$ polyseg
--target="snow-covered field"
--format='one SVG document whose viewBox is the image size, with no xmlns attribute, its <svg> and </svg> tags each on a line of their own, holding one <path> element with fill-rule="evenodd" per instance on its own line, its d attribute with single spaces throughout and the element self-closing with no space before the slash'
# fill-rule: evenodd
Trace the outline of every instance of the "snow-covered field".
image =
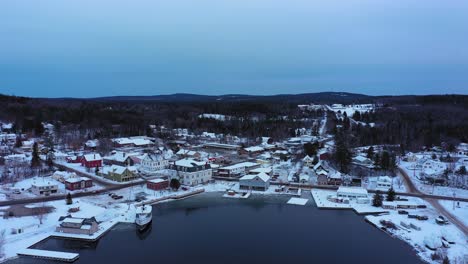
<svg viewBox="0 0 468 264">
<path fill-rule="evenodd" d="M 445 196 L 453 197 L 454 196 L 459 197 L 468 198 L 468 190 L 458 188 L 443 186 L 432 185 L 426 184 L 419 179 L 418 177 L 420 170 L 414 171 L 414 162 L 407 162 L 401 161 L 399 165 L 403 169 L 405 170 L 408 175 L 411 179 L 413 183 L 418 189 L 420 191 L 424 193 L 429 194 Z"/>
<path fill-rule="evenodd" d="M 407 215 L 400 215 L 394 210 L 390 210 L 390 214 L 378 216 L 366 216 L 367 220 L 380 227 L 381 227 L 380 221 L 383 220 L 390 221 L 397 225 L 398 229 L 389 231 L 393 235 L 398 238 L 405 241 L 417 250 L 419 256 L 424 260 L 430 263 L 440 263 L 440 261 L 433 261 L 431 258 L 431 254 L 435 252 L 426 247 L 424 241 L 427 238 L 434 236 L 436 240 L 441 238 L 443 236 L 450 236 L 455 242 L 455 244 L 450 244 L 450 248 L 441 248 L 439 249 L 443 254 L 448 256 L 451 262 L 449 263 L 465 263 L 463 259 L 468 251 L 468 245 L 466 237 L 458 228 L 451 224 L 442 226 L 437 224 L 434 219 L 439 215 L 437 211 L 424 201 L 420 199 L 420 203 L 423 203 L 427 205 L 427 209 L 407 209 L 412 214 L 425 215 L 429 217 L 429 219 L 425 221 L 421 221 L 414 219 L 409 219 Z M 402 221 L 407 224 L 413 224 L 422 229 L 420 230 L 412 229 L 401 226 Z"/>
<path fill-rule="evenodd" d="M 65 201 L 56 201 L 44 203 L 40 203 L 32 205 L 36 207 L 43 206 L 50 206 L 55 208 L 50 214 L 44 214 L 41 225 L 38 216 L 13 217 L 0 219 L 0 230 L 5 230 L 6 238 L 6 243 L 4 247 L 5 258 L 15 257 L 17 252 L 30 246 L 48 237 L 55 229 L 58 223 L 59 217 L 68 215 L 68 208 L 79 207 L 80 211 L 76 213 L 72 213 L 72 216 L 79 217 L 91 217 L 95 216 L 98 221 L 124 220 L 126 215 L 128 215 L 128 206 L 126 205 L 117 203 L 113 204 L 109 204 L 99 197 L 88 197 L 74 200 L 72 205 L 66 205 Z M 17 233 L 18 229 L 22 229 L 22 233 Z M 6 207 L 2 207 L 1 209 L 6 209 Z"/>
<path fill-rule="evenodd" d="M 463 222 L 467 227 L 468 225 L 468 203 L 466 202 L 458 202 L 460 201 L 455 202 L 455 207 L 453 201 L 450 201 L 440 200 L 439 203 L 441 205 L 449 212 L 459 220 Z"/>
<path fill-rule="evenodd" d="M 88 191 L 93 191 L 102 189 L 102 186 L 94 182 L 92 187 L 71 191 L 66 189 L 65 184 L 59 181 L 52 178 L 51 176 L 41 177 L 36 176 L 31 178 L 21 180 L 15 183 L 5 184 L 2 185 L 2 188 L 0 188 L 0 201 L 4 201 L 9 200 L 25 198 L 38 197 L 29 190 L 34 183 L 39 184 L 44 183 L 48 183 L 58 186 L 58 190 L 57 194 L 64 194 L 69 193 L 73 194 Z M 14 190 L 20 191 L 21 192 L 15 195 Z"/>
<path fill-rule="evenodd" d="M 375 106 L 371 104 L 364 104 L 350 105 L 334 104 L 330 106 L 328 106 L 328 109 L 335 112 L 335 113 L 339 111 L 343 114 L 346 112 L 347 116 L 350 117 L 357 111 L 361 113 L 371 111 L 375 109 Z"/>
<path fill-rule="evenodd" d="M 381 227 L 380 220 L 392 221 L 400 229 L 390 232 L 397 237 L 405 241 L 414 247 L 417 251 L 419 256 L 424 260 L 430 263 L 440 263 L 432 260 L 430 255 L 434 252 L 425 247 L 424 238 L 434 235 L 439 238 L 443 235 L 450 236 L 456 242 L 448 248 L 440 249 L 442 253 L 447 255 L 453 263 L 466 263 L 464 262 L 454 262 L 463 258 L 468 253 L 468 243 L 465 235 L 455 226 L 450 224 L 442 226 L 437 224 L 435 220 L 440 214 L 426 202 L 418 198 L 412 197 L 404 197 L 413 203 L 427 206 L 427 208 L 419 209 L 406 209 L 410 214 L 425 215 L 430 218 L 425 221 L 421 221 L 414 219 L 409 219 L 407 215 L 401 215 L 395 210 L 378 208 L 374 207 L 369 204 L 358 204 L 351 201 L 350 204 L 336 203 L 327 200 L 327 196 L 336 194 L 336 191 L 320 190 L 314 189 L 311 192 L 315 202 L 319 208 L 338 209 L 353 209 L 358 213 L 371 213 L 386 212 L 378 216 L 372 215 L 366 216 L 366 219 L 377 226 Z M 468 216 L 468 204 L 463 204 L 454 214 L 458 217 L 464 217 L 466 223 Z M 422 230 L 409 229 L 401 226 L 401 220 L 407 224 L 414 224 Z M 452 206 L 451 202 L 441 202 L 444 206 L 448 206 L 448 203 Z"/>
</svg>

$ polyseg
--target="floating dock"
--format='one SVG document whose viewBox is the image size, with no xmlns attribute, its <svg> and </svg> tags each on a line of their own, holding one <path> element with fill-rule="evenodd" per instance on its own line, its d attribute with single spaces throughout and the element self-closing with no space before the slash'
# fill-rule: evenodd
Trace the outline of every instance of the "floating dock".
<svg viewBox="0 0 468 264">
<path fill-rule="evenodd" d="M 27 248 L 22 250 L 17 253 L 18 256 L 23 256 L 37 258 L 49 260 L 59 261 L 66 262 L 72 262 L 76 261 L 79 257 L 79 253 L 72 253 L 55 251 L 32 249 Z"/>
</svg>

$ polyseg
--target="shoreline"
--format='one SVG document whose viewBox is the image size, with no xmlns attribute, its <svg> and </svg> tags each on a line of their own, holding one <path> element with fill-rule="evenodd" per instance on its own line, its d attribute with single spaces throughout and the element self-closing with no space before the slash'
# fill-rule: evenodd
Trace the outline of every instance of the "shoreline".
<svg viewBox="0 0 468 264">
<path fill-rule="evenodd" d="M 317 193 L 326 194 L 333 191 L 325 190 L 312 189 L 310 192 L 310 197 L 307 197 L 308 201 L 311 197 L 314 204 L 308 203 L 309 206 L 313 206 L 320 210 L 352 210 L 356 215 L 364 217 L 365 222 L 389 235 L 393 238 L 397 238 L 406 242 L 406 244 L 410 245 L 420 260 L 429 263 L 435 263 L 426 257 L 417 245 L 410 240 L 406 239 L 402 236 L 383 230 L 379 224 L 368 219 L 368 216 L 374 216 L 378 217 L 386 213 L 390 213 L 386 210 L 378 209 L 374 211 L 370 210 L 357 209 L 350 205 L 335 207 L 327 206 L 320 202 L 321 197 L 318 196 Z M 156 204 L 187 199 L 197 196 L 200 194 L 219 194 L 222 198 L 226 198 L 222 196 L 226 191 L 219 187 L 226 187 L 226 185 L 222 183 L 207 185 L 206 188 L 194 190 L 184 194 L 176 195 L 175 194 L 164 197 L 156 201 L 152 201 L 150 200 L 142 203 L 154 205 Z M 281 197 L 289 196 L 294 197 L 294 195 L 288 195 L 272 192 L 252 192 L 253 197 L 261 197 L 263 198 L 276 196 Z M 30 245 L 26 248 L 30 248 L 50 238 L 59 239 L 74 239 L 73 237 L 61 236 L 54 236 L 53 232 L 44 237 L 41 238 Z M 110 231 L 122 223 L 127 224 L 132 222 L 128 220 L 128 214 L 124 221 L 118 220 L 97 238 L 93 241 L 97 241 Z M 0 263 L 4 263 L 20 257 L 16 255 L 3 259 Z M 132 206 L 138 205 L 138 203 L 133 203 Z M 78 238 L 78 240 L 85 240 L 87 239 L 82 239 Z M 131 213 L 128 210 L 127 213 Z"/>
</svg>

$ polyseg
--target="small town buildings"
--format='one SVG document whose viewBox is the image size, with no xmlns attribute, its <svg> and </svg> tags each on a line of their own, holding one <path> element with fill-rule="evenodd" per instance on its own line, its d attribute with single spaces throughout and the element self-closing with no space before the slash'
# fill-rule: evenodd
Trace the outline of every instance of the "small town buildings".
<svg viewBox="0 0 468 264">
<path fill-rule="evenodd" d="M 56 171 L 52 174 L 52 178 L 55 180 L 60 181 L 58 182 L 64 183 L 66 179 L 71 178 L 76 178 L 78 177 L 76 173 L 72 172 L 62 171 Z"/>
<path fill-rule="evenodd" d="M 359 155 L 352 158 L 353 163 L 364 166 L 371 166 L 373 165 L 373 161 L 365 156 Z"/>
<path fill-rule="evenodd" d="M 313 163 L 313 158 L 307 155 L 303 158 L 304 167 L 305 166 L 312 168 L 314 166 Z"/>
<path fill-rule="evenodd" d="M 258 146 L 254 146 L 250 147 L 244 148 L 242 152 L 246 154 L 252 155 L 259 154 L 265 151 L 266 150 L 262 147 Z"/>
<path fill-rule="evenodd" d="M 99 230 L 99 224 L 94 217 L 90 218 L 78 218 L 69 216 L 59 217 L 59 226 L 56 227 L 56 232 L 72 234 L 85 235 L 91 235 Z"/>
<path fill-rule="evenodd" d="M 117 151 L 115 153 L 114 151 L 111 155 L 103 157 L 103 163 L 106 165 L 112 165 L 127 166 L 131 166 L 135 165 L 135 161 L 131 158 L 140 154 L 138 153 L 129 153 Z"/>
<path fill-rule="evenodd" d="M 299 177 L 299 182 L 303 184 L 308 184 L 310 181 L 310 176 L 306 174 L 301 174 Z"/>
<path fill-rule="evenodd" d="M 337 171 L 333 173 L 329 173 L 327 176 L 328 185 L 333 185 L 337 186 L 342 184 L 343 180 L 342 178 L 342 174 L 339 172 Z"/>
<path fill-rule="evenodd" d="M 91 179 L 84 177 L 72 177 L 68 178 L 64 181 L 66 189 L 71 191 L 85 189 L 85 188 L 89 188 L 93 186 L 93 183 Z"/>
<path fill-rule="evenodd" d="M 138 178 L 138 172 L 136 168 L 137 167 L 131 166 L 126 167 L 115 165 L 108 167 L 103 168 L 103 173 L 106 178 L 119 182 L 126 182 L 134 180 Z"/>
<path fill-rule="evenodd" d="M 317 184 L 320 185 L 327 185 L 328 183 L 328 173 L 324 172 L 326 171 L 322 171 L 319 173 L 317 173 Z"/>
<path fill-rule="evenodd" d="M 337 191 L 337 197 L 340 198 L 358 199 L 359 198 L 368 198 L 368 193 L 366 189 L 359 187 L 348 187 L 340 186 L 338 190 Z"/>
<path fill-rule="evenodd" d="M 210 164 L 206 162 L 202 162 L 196 161 L 192 159 L 186 158 L 187 159 L 182 159 L 174 162 L 174 164 L 171 164 L 169 169 L 171 176 L 171 178 L 175 178 L 179 179 L 180 183 L 184 185 L 194 186 L 200 184 L 209 182 L 212 178 L 212 170 Z"/>
<path fill-rule="evenodd" d="M 83 155 L 83 158 L 81 159 L 81 163 L 83 167 L 89 168 L 102 167 L 102 159 L 100 154 L 96 153 L 91 153 L 93 154 L 89 154 Z"/>
<path fill-rule="evenodd" d="M 379 176 L 377 180 L 376 187 L 377 189 L 384 190 L 389 190 L 392 186 L 392 178 L 391 178 L 388 176 Z"/>
<path fill-rule="evenodd" d="M 177 155 L 181 158 L 185 158 L 200 159 L 201 157 L 201 153 L 197 151 L 190 150 L 184 149 L 180 149 L 180 150 L 176 152 L 176 156 Z"/>
<path fill-rule="evenodd" d="M 319 171 L 324 170 L 322 171 L 327 171 L 328 173 L 328 171 L 325 167 L 322 161 L 320 161 L 312 167 L 315 172 L 317 173 Z"/>
<path fill-rule="evenodd" d="M 158 190 L 163 190 L 168 188 L 169 186 L 169 180 L 167 179 L 157 178 L 159 179 L 155 179 L 149 180 L 147 182 L 147 188 L 153 190 L 157 191 Z"/>
<path fill-rule="evenodd" d="M 430 181 L 434 181 L 441 180 L 442 176 L 447 168 L 446 164 L 445 163 L 433 160 L 427 160 L 422 164 L 422 168 L 420 176 L 424 179 Z"/>
<path fill-rule="evenodd" d="M 149 147 L 153 145 L 155 145 L 154 144 L 151 139 L 153 138 L 151 138 L 143 136 L 134 136 L 136 137 L 120 138 L 115 138 L 111 140 L 114 143 L 115 147 L 121 147 L 119 148 L 126 147 L 138 147 L 140 148 L 145 147 Z"/>
<path fill-rule="evenodd" d="M 241 162 L 243 163 L 234 164 L 229 166 L 218 168 L 217 173 L 218 176 L 223 177 L 237 178 L 245 175 L 249 170 L 257 168 L 261 165 L 260 164 L 252 162 Z"/>
<path fill-rule="evenodd" d="M 48 196 L 52 194 L 54 194 L 58 192 L 58 185 L 54 183 L 48 182 L 38 181 L 40 182 L 33 182 L 31 186 L 31 192 L 36 195 L 41 196 Z"/>
<path fill-rule="evenodd" d="M 252 175 L 246 175 L 240 178 L 239 181 L 239 188 L 245 190 L 249 190 L 264 191 L 268 190 L 270 183 L 270 178 L 267 174 L 263 173 L 258 173 L 260 174 Z"/>
<path fill-rule="evenodd" d="M 272 171 L 272 167 L 258 167 L 260 168 L 256 168 L 250 169 L 249 174 L 255 174 L 264 173 L 269 176 L 271 176 L 273 169 Z"/>
<path fill-rule="evenodd" d="M 165 159 L 162 155 L 154 155 L 146 154 L 141 158 L 140 169 L 143 171 L 149 172 L 153 172 L 161 170 L 167 168 L 169 165 L 169 161 Z"/>
</svg>

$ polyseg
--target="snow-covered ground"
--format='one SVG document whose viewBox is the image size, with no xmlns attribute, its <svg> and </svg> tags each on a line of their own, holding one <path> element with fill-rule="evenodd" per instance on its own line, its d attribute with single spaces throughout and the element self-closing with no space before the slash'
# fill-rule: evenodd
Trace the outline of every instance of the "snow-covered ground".
<svg viewBox="0 0 468 264">
<path fill-rule="evenodd" d="M 339 111 L 343 114 L 346 112 L 347 116 L 350 117 L 357 111 L 361 113 L 362 113 L 375 110 L 375 106 L 371 104 L 364 104 L 350 105 L 334 104 L 330 106 L 327 106 L 328 109 L 336 113 Z"/>
<path fill-rule="evenodd" d="M 133 181 L 121 182 L 113 181 L 113 180 L 105 178 L 106 177 L 99 176 L 95 174 L 95 169 L 89 169 L 77 163 L 57 162 L 59 164 L 64 166 L 68 168 L 79 172 L 92 179 L 97 178 L 102 181 L 103 181 L 114 184 L 126 184 L 130 182 L 135 182 L 142 181 L 141 179 L 131 180 Z M 101 171 L 103 170 L 102 166 L 101 168 L 100 167 Z"/>
<path fill-rule="evenodd" d="M 409 219 L 407 215 L 402 215 L 398 214 L 397 210 L 385 209 L 374 207 L 369 204 L 358 204 L 352 201 L 348 204 L 330 202 L 326 197 L 337 193 L 334 191 L 313 189 L 311 192 L 316 204 L 319 208 L 338 209 L 353 209 L 358 213 L 384 213 L 380 215 L 369 215 L 365 218 L 377 226 L 381 227 L 380 220 L 392 221 L 400 229 L 390 232 L 397 237 L 405 241 L 415 248 L 422 259 L 430 263 L 440 263 L 432 261 L 431 256 L 433 252 L 427 248 L 424 243 L 424 238 L 434 235 L 439 238 L 443 236 L 449 236 L 455 240 L 455 244 L 451 244 L 449 249 L 441 249 L 450 259 L 454 263 L 466 263 L 464 262 L 454 262 L 463 258 L 468 253 L 468 243 L 464 234 L 455 226 L 450 224 L 442 226 L 436 223 L 435 220 L 440 214 L 430 204 L 421 199 L 414 197 L 405 197 L 410 202 L 421 205 L 426 205 L 428 208 L 416 209 L 406 209 L 410 214 L 425 215 L 430 218 L 425 221 L 421 221 L 414 219 Z M 466 224 L 468 217 L 468 204 L 461 204 L 461 208 L 457 208 L 455 212 L 450 211 L 459 218 L 463 218 Z M 406 225 L 413 224 L 421 228 L 421 230 L 409 229 L 401 226 L 402 220 Z M 453 206 L 450 201 L 440 202 L 445 206 Z"/>
<path fill-rule="evenodd" d="M 456 202 L 444 200 L 440 200 L 439 203 L 441 205 L 449 212 L 459 220 L 463 222 L 467 227 L 468 225 L 468 204 L 467 202 L 463 202 L 457 201 Z"/>
<path fill-rule="evenodd" d="M 359 214 L 374 213 L 382 213 L 388 211 L 378 207 L 374 207 L 369 203 L 357 203 L 352 199 L 349 204 L 341 203 L 336 203 L 331 201 L 326 198 L 330 196 L 336 195 L 337 192 L 332 190 L 312 189 L 311 193 L 318 208 L 331 209 L 352 209 Z"/>
<path fill-rule="evenodd" d="M 441 248 L 440 251 L 448 256 L 451 262 L 449 263 L 465 263 L 467 262 L 462 262 L 468 251 L 468 243 L 465 235 L 455 226 L 451 224 L 442 226 L 437 224 L 434 219 L 439 215 L 437 211 L 424 201 L 418 198 L 412 198 L 419 200 L 420 203 L 424 203 L 428 207 L 425 209 L 408 209 L 410 214 L 426 215 L 430 218 L 425 221 L 421 221 L 414 219 L 409 219 L 407 215 L 400 215 L 394 210 L 389 210 L 389 215 L 371 216 L 366 216 L 367 220 L 380 227 L 381 227 L 380 221 L 383 220 L 390 221 L 397 225 L 398 229 L 389 231 L 391 233 L 396 237 L 405 241 L 416 249 L 420 257 L 424 260 L 430 263 L 440 263 L 440 261 L 433 261 L 431 258 L 431 254 L 435 252 L 428 249 L 425 245 L 424 240 L 429 237 L 433 236 L 437 239 L 441 239 L 442 236 L 450 236 L 455 242 L 455 244 L 450 244 L 450 248 Z M 413 224 L 422 229 L 419 230 L 408 228 L 401 226 L 402 220 L 406 225 Z"/>
<path fill-rule="evenodd" d="M 69 208 L 79 207 L 80 211 L 76 213 L 72 213 L 72 216 L 79 217 L 95 217 L 99 221 L 124 220 L 126 215 L 128 215 L 128 205 L 116 203 L 114 204 L 109 203 L 99 197 L 94 196 L 80 199 L 74 199 L 72 205 L 66 205 L 65 201 L 55 201 L 30 205 L 35 207 L 46 206 L 50 206 L 55 208 L 52 212 L 44 215 L 41 225 L 38 216 L 28 216 L 4 218 L 0 219 L 0 231 L 5 229 L 6 239 L 4 248 L 5 258 L 15 257 L 17 252 L 30 246 L 50 236 L 57 226 L 59 217 L 68 215 Z M 22 233 L 16 232 L 21 229 Z M 3 207 L 2 210 L 8 207 Z"/>
<path fill-rule="evenodd" d="M 379 176 L 374 176 L 372 177 L 367 177 L 367 179 L 363 182 L 362 187 L 367 189 L 370 190 L 380 190 L 384 192 L 388 191 L 386 189 L 382 189 L 377 187 L 377 181 Z M 392 178 L 392 183 L 393 189 L 397 192 L 406 192 L 406 188 L 404 184 L 403 185 L 403 180 L 399 177 L 401 176 L 397 176 Z"/>
<path fill-rule="evenodd" d="M 15 183 L 3 184 L 0 190 L 0 201 L 10 200 L 17 199 L 25 198 L 38 197 L 29 190 L 34 183 L 38 184 L 45 183 L 49 183 L 53 185 L 57 185 L 58 189 L 57 194 L 64 194 L 69 193 L 73 194 L 88 191 L 93 191 L 102 189 L 102 186 L 94 182 L 92 187 L 71 191 L 66 189 L 65 184 L 51 177 L 52 176 L 40 177 L 36 176 L 31 178 L 21 180 Z M 15 190 L 20 191 L 20 193 L 14 193 Z"/>
<path fill-rule="evenodd" d="M 459 197 L 468 198 L 468 190 L 464 189 L 457 188 L 444 186 L 432 185 L 426 184 L 418 178 L 420 170 L 413 170 L 415 163 L 413 162 L 408 162 L 400 161 L 399 166 L 406 171 L 406 172 L 411 179 L 413 183 L 418 189 L 420 191 L 424 193 L 429 194 L 445 196 L 453 197 L 454 196 Z"/>
</svg>

